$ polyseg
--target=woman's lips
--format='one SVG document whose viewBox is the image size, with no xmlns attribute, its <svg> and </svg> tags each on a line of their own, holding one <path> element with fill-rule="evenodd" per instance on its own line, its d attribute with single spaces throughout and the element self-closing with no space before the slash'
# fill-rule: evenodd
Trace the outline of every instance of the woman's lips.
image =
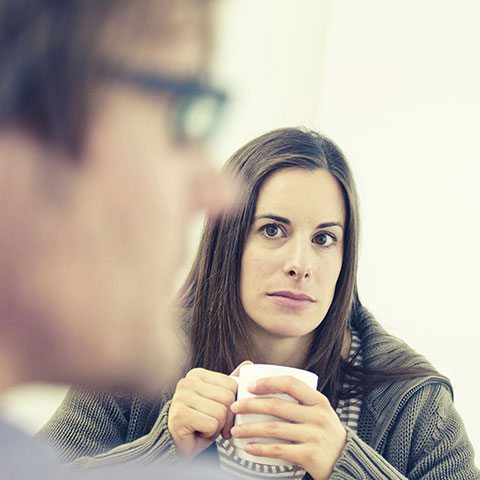
<svg viewBox="0 0 480 480">
<path fill-rule="evenodd" d="M 315 303 L 314 299 L 306 294 L 288 291 L 275 291 L 277 292 L 267 293 L 267 296 L 272 299 L 274 303 L 280 306 L 293 309 L 303 309 L 307 308 L 311 306 Z"/>
</svg>

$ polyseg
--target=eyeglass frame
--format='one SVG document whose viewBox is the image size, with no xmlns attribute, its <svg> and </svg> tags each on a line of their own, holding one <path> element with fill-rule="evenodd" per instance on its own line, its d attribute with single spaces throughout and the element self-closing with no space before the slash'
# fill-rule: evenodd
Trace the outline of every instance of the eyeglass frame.
<svg viewBox="0 0 480 480">
<path fill-rule="evenodd" d="M 210 85 L 206 82 L 197 78 L 166 75 L 147 70 L 136 70 L 103 66 L 97 70 L 101 76 L 121 81 L 157 94 L 171 94 L 174 102 L 173 111 L 174 119 L 172 129 L 175 141 L 181 144 L 190 143 L 202 143 L 211 135 L 228 100 L 228 96 L 225 91 Z M 198 138 L 192 138 L 186 133 L 185 122 L 187 108 L 192 99 L 206 97 L 215 101 L 214 114 L 207 131 Z"/>
</svg>

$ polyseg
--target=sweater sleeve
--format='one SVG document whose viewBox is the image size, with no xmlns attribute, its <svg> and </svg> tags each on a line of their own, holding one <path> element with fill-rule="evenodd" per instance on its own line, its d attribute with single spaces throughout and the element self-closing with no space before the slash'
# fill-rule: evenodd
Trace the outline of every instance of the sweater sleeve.
<svg viewBox="0 0 480 480">
<path fill-rule="evenodd" d="M 467 437 L 464 426 L 454 407 L 450 393 L 441 385 L 425 385 L 414 393 L 397 412 L 378 447 L 374 449 L 361 440 L 355 433 L 348 431 L 347 443 L 335 467 L 331 480 L 363 479 L 422 480 L 480 480 L 480 471 L 475 467 L 473 448 Z"/>
<path fill-rule="evenodd" d="M 169 431 L 167 426 L 168 420 L 168 413 L 171 401 L 167 401 L 163 407 L 151 431 L 147 434 L 131 442 L 122 444 L 109 451 L 93 457 L 84 457 L 77 459 L 74 463 L 75 470 L 82 470 L 107 467 L 109 468 L 122 467 L 149 467 L 168 463 L 170 465 L 178 464 L 180 461 L 176 454 L 175 445 Z"/>
<path fill-rule="evenodd" d="M 155 415 L 155 420 L 150 425 L 145 414 L 139 414 L 133 406 L 133 396 L 117 395 L 106 392 L 96 392 L 72 388 L 48 423 L 40 430 L 38 437 L 50 446 L 54 453 L 65 463 L 73 463 L 75 469 L 84 470 L 97 467 L 121 465 L 149 465 L 155 463 L 176 463 L 175 446 L 167 427 L 168 415 L 170 401 L 165 398 L 162 405 L 148 412 Z"/>
<path fill-rule="evenodd" d="M 54 454 L 64 463 L 70 463 L 82 456 L 94 456 L 111 449 L 125 442 L 129 423 L 129 399 L 116 396 L 107 392 L 99 392 L 81 389 L 70 388 L 65 398 L 54 414 L 37 435 L 39 439 L 49 445 Z"/>
</svg>

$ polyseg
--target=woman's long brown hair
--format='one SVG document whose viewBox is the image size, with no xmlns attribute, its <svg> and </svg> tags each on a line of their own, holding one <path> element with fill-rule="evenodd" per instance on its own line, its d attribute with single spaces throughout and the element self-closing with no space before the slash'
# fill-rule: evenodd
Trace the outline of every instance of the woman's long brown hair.
<svg viewBox="0 0 480 480">
<path fill-rule="evenodd" d="M 351 316 L 361 308 L 357 292 L 357 268 L 359 233 L 359 219 L 357 195 L 352 175 L 344 154 L 331 140 L 316 132 L 298 128 L 285 128 L 272 131 L 251 141 L 234 153 L 223 168 L 226 173 L 240 181 L 243 199 L 235 211 L 219 217 L 207 218 L 196 258 L 181 292 L 180 301 L 185 327 L 190 339 L 192 354 L 189 368 L 200 367 L 228 374 L 244 359 L 262 362 L 262 353 L 254 351 L 245 324 L 246 313 L 241 303 L 239 287 L 242 255 L 246 239 L 252 223 L 259 191 L 267 177 L 279 169 L 300 168 L 308 170 L 325 169 L 335 177 L 343 191 L 346 207 L 346 225 L 342 268 L 338 278 L 333 301 L 326 315 L 317 328 L 303 368 L 319 374 L 319 388 L 335 406 L 341 391 L 342 380 L 346 372 L 354 379 L 355 388 L 345 394 L 353 395 L 386 381 L 396 379 L 435 373 L 421 368 L 414 368 L 405 362 L 390 370 L 370 371 L 352 368 L 341 356 L 344 338 L 350 323 Z"/>
</svg>

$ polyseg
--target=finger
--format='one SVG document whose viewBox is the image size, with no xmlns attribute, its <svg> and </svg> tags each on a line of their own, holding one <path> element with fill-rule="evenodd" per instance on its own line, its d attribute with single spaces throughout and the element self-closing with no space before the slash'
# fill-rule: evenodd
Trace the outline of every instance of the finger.
<svg viewBox="0 0 480 480">
<path fill-rule="evenodd" d="M 248 391 L 257 395 L 276 394 L 286 393 L 303 405 L 317 405 L 321 400 L 322 394 L 302 381 L 292 376 L 278 376 L 259 379 L 248 386 Z"/>
<path fill-rule="evenodd" d="M 254 364 L 249 360 L 245 360 L 247 361 L 244 361 L 236 367 L 232 373 L 229 375 L 232 376 L 238 377 L 240 372 L 240 368 L 244 365 Z"/>
<path fill-rule="evenodd" d="M 231 438 L 230 431 L 234 423 L 235 414 L 229 407 L 228 411 L 226 421 L 221 433 L 222 433 L 223 438 L 227 439 Z M 238 378 L 240 372 L 240 368 L 244 365 L 253 364 L 253 362 L 246 360 L 237 366 L 230 376 L 233 377 Z"/>
<path fill-rule="evenodd" d="M 285 400 L 277 398 L 257 398 L 253 397 L 234 402 L 231 406 L 231 410 L 236 414 L 261 414 L 270 415 L 290 422 L 299 423 L 307 423 L 311 420 L 312 412 L 310 407 L 289 402 Z"/>
<path fill-rule="evenodd" d="M 299 464 L 305 468 L 304 461 L 305 454 L 303 445 L 276 443 L 265 444 L 261 443 L 249 443 L 243 448 L 247 453 L 256 456 L 262 456 L 272 458 L 277 458 L 289 461 L 295 464 Z"/>
<path fill-rule="evenodd" d="M 192 398 L 199 396 L 219 402 L 228 407 L 235 401 L 236 391 L 220 386 L 202 381 L 197 378 L 189 378 L 185 377 L 178 382 L 176 391 L 174 397 L 177 400 L 181 398 L 184 399 L 185 403 L 191 405 L 191 401 L 189 401 L 189 397 Z"/>
<path fill-rule="evenodd" d="M 235 420 L 235 414 L 231 408 L 231 404 L 228 409 L 225 423 L 224 427 L 221 432 L 223 437 L 227 439 L 231 438 L 231 434 L 230 432 L 232 427 L 233 427 Z"/>
<path fill-rule="evenodd" d="M 231 434 L 230 431 L 234 424 L 235 415 L 231 409 L 232 408 L 228 408 L 227 411 L 225 422 L 221 432 L 223 438 L 227 439 L 231 438 Z"/>
<path fill-rule="evenodd" d="M 181 436 L 189 435 L 193 432 L 198 432 L 199 435 L 205 438 L 209 438 L 214 437 L 219 430 L 220 425 L 217 419 L 211 416 L 198 411 L 191 410 L 188 412 L 178 410 L 177 412 L 172 412 L 173 415 L 180 417 L 183 423 L 183 427 L 178 430 L 177 434 Z M 179 418 L 172 418 L 173 423 L 178 422 Z"/>
<path fill-rule="evenodd" d="M 304 443 L 315 439 L 315 431 L 311 426 L 302 424 L 296 424 L 288 422 L 274 421 L 269 421 L 267 422 L 260 422 L 238 425 L 232 428 L 231 433 L 234 438 L 247 438 L 251 437 L 262 438 L 273 438 L 298 443 Z"/>
<path fill-rule="evenodd" d="M 177 408 L 185 410 L 186 408 L 209 416 L 216 419 L 217 421 L 221 422 L 221 426 L 223 427 L 227 414 L 228 408 L 223 404 L 211 399 L 196 395 L 189 395 L 185 398 L 181 397 L 173 404 Z"/>
<path fill-rule="evenodd" d="M 237 387 L 237 383 L 229 376 L 222 373 L 210 371 L 210 370 L 199 368 L 195 368 L 188 372 L 185 378 L 190 379 L 197 379 L 209 384 L 214 385 L 228 389 L 234 393 L 236 393 Z"/>
</svg>

